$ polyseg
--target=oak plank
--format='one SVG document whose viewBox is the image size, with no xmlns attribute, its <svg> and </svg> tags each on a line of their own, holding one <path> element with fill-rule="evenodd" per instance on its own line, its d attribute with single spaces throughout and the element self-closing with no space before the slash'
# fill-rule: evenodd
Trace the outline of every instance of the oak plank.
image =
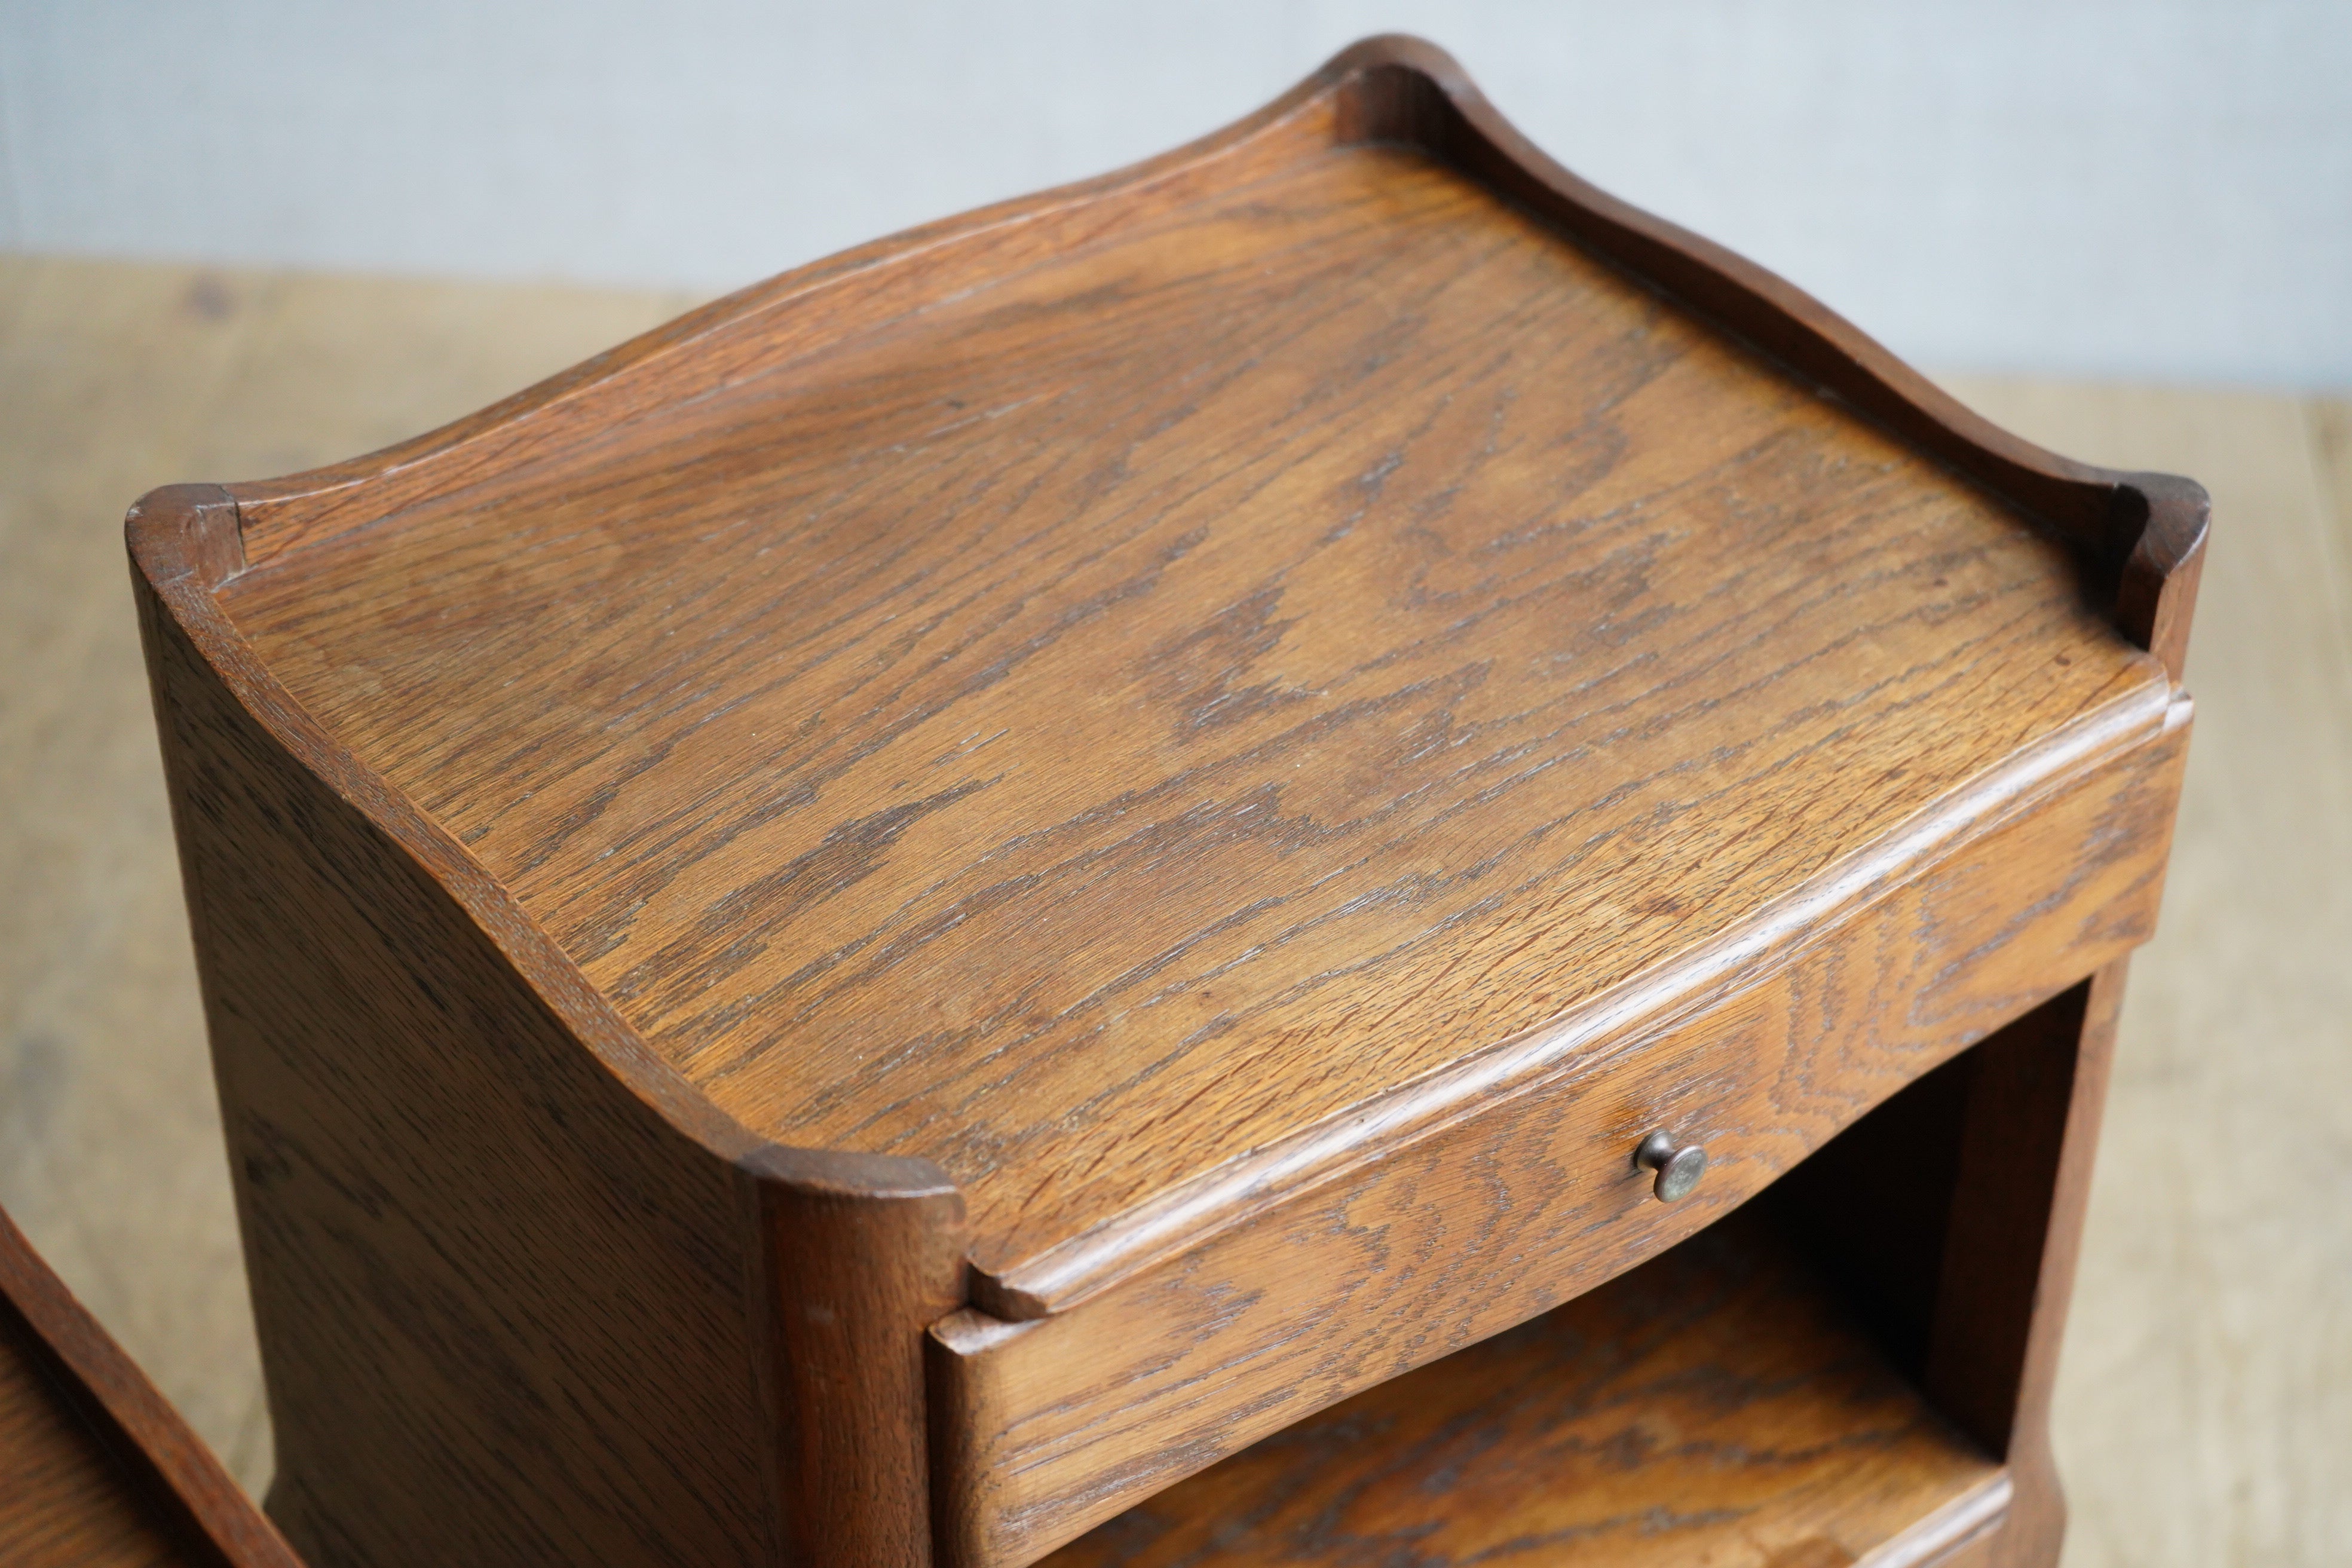
<svg viewBox="0 0 2352 1568">
<path fill-rule="evenodd" d="M 186 1568 L 214 1561 L 194 1552 L 151 1509 L 100 1441 L 43 1373 L 36 1345 L 11 1308 L 0 1303 L 0 1558 L 19 1568 Z"/>
<path fill-rule="evenodd" d="M 244 564 L 236 509 L 217 486 L 160 489 L 132 509 L 127 531 L 225 1115 L 280 1457 L 268 1507 L 307 1555 L 324 1565 L 457 1561 L 897 1564 L 921 1559 L 929 1540 L 920 1332 L 962 1289 L 961 1201 L 937 1166 L 899 1157 L 791 1150 L 759 1142 L 649 1062 L 444 837 L 341 758 L 216 615 L 209 591 Z"/>
<path fill-rule="evenodd" d="M 139 520 L 149 571 L 137 584 L 246 1251 L 278 1456 L 268 1510 L 303 1555 L 324 1565 L 481 1561 L 751 1564 L 770 1560 L 781 1530 L 774 1453 L 752 1439 L 772 1426 L 763 1315 L 751 1310 L 761 1257 L 757 1191 L 744 1175 L 667 1126 L 579 1046 L 446 890 L 236 700 L 183 620 L 162 604 L 192 580 L 154 531 L 177 525 L 152 501 Z M 634 1348 L 640 1334 L 660 1347 L 655 1362 Z"/>
</svg>

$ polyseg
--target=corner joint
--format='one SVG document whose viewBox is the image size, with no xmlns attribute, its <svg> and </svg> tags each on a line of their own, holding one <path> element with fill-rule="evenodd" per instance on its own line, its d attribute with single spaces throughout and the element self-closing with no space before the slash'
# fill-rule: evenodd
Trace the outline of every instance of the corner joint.
<svg viewBox="0 0 2352 1568">
<path fill-rule="evenodd" d="M 177 579 L 192 579 L 196 587 L 211 593 L 244 573 L 247 567 L 242 520 L 237 503 L 226 489 L 216 484 L 187 483 L 163 486 L 147 493 L 130 508 L 125 518 L 125 540 L 135 561 L 157 585 Z"/>
</svg>

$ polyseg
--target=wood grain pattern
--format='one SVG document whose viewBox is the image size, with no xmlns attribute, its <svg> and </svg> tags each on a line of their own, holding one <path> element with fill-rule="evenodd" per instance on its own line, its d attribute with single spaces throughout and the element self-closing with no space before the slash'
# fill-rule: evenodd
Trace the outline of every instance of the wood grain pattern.
<svg viewBox="0 0 2352 1568">
<path fill-rule="evenodd" d="M 168 578 L 142 596 L 157 701 L 278 1454 L 269 1510 L 307 1557 L 321 1564 L 583 1561 L 758 1563 L 774 1552 L 776 1486 L 756 1442 L 711 1446 L 701 1434 L 761 1431 L 752 1194 L 720 1160 L 698 1161 L 582 1048 L 427 870 L 399 851 L 233 700 L 159 596 L 187 581 Z M 638 1333 L 661 1346 L 657 1364 L 632 1352 Z"/>
<path fill-rule="evenodd" d="M 955 1197 L 935 1167 L 890 1156 L 829 1157 L 761 1145 L 630 1060 L 630 1044 L 551 963 L 543 942 L 400 804 L 343 769 L 208 605 L 201 584 L 234 562 L 218 542 L 218 493 L 193 487 L 149 499 L 131 525 L 142 616 L 278 1447 L 270 1511 L 314 1563 L 905 1563 L 927 1540 L 920 1328 L 961 1294 Z M 860 1316 L 845 1343 L 804 1331 L 809 1316 L 836 1304 Z M 874 1333 L 895 1333 L 903 1371 L 895 1381 L 867 1356 Z M 822 1236 L 823 1267 L 807 1262 L 809 1231 Z"/>
<path fill-rule="evenodd" d="M 1410 1561 L 1417 1568 L 1482 1564 L 1826 1568 L 1923 1563 L 2000 1524 L 2010 1495 L 2006 1473 L 1930 1407 L 1753 1213 L 1743 1213 L 1548 1315 L 1373 1389 L 1265 1440 L 1111 1521 L 1044 1561 L 1045 1568 L 1266 1568 Z"/>
<path fill-rule="evenodd" d="M 150 710 L 116 539 L 92 523 L 159 474 L 265 472 L 358 451 L 467 409 L 686 307 L 640 296 L 583 303 L 562 289 L 226 273 L 231 318 L 200 319 L 184 303 L 205 269 L 0 257 L 0 286 L 23 302 L 0 354 L 18 371 L 0 437 L 14 536 L 0 537 L 0 907 L 14 922 L 0 976 L 32 1033 L 0 1031 L 0 1079 L 61 1060 L 68 1076 L 0 1102 L 0 1179 L 7 1205 L 58 1272 L 255 1497 L 269 1477 L 260 1378 Z M 2307 441 L 2320 405 L 2281 395 L 1958 383 L 1961 398 L 2054 449 L 2123 468 L 2169 467 L 2205 479 L 2228 525 L 2206 575 L 2189 675 L 2200 713 L 2161 925 L 2134 968 L 2052 1428 L 2068 1495 L 2068 1551 L 2093 1560 L 2179 1568 L 2242 1552 L 2264 1563 L 2321 1568 L 2315 1543 L 2352 1538 L 2352 1496 L 2339 1496 L 2332 1458 L 2352 1450 L 2352 1310 L 2327 1284 L 2352 1276 L 2352 1240 L 2322 1193 L 2246 1184 L 2238 1152 L 2273 1137 L 2351 1140 L 2352 1072 L 2334 1020 L 2352 1010 L 2352 970 L 2337 962 L 2352 873 L 2326 759 L 2343 754 L 2340 554 Z M 231 351 L 206 357 L 207 340 L 235 331 Z"/>
<path fill-rule="evenodd" d="M 1107 202 L 1087 233 L 980 234 L 923 258 L 906 298 L 843 300 L 820 343 L 771 323 L 773 346 L 730 336 L 615 407 L 493 468 L 472 449 L 439 491 L 404 473 L 376 505 L 268 555 L 224 591 L 226 609 L 299 702 L 462 842 L 660 1056 L 762 1137 L 933 1159 L 966 1192 L 977 1267 L 1001 1279 L 1177 1183 L 1532 1027 L 1775 901 L 2034 739 L 2163 681 L 2084 603 L 2074 563 L 2003 505 L 1709 331 L 1444 163 L 1391 147 L 1334 146 L 1341 104 L 1326 92 L 1260 138 Z"/>
<path fill-rule="evenodd" d="M 360 1412 L 356 1445 L 303 1441 L 278 1503 L 333 1559 L 921 1562 L 924 1515 L 958 1561 L 1012 1563 L 1275 1424 L 1517 1321 L 1680 1234 L 1681 1220 L 1610 1229 L 1601 1130 L 1582 1107 L 1514 1191 L 1496 1142 L 1585 1073 L 1635 1109 L 1725 1116 L 1725 1194 L 1748 1192 L 1913 1074 L 2143 939 L 2153 913 L 2187 709 L 2174 698 L 2206 519 L 2195 486 L 2082 468 L 1990 431 L 1785 284 L 1584 187 L 1516 139 L 1434 50 L 1390 39 L 1362 46 L 1242 125 L 1135 170 L 887 240 L 726 300 L 435 437 L 318 475 L 153 497 L 131 533 L 281 1436 L 324 1436 L 335 1404 Z M 1432 1192 L 1425 1251 L 1339 1267 L 1325 1254 L 1414 1213 L 1413 1162 Z M 1362 1279 L 1380 1286 L 1273 1356 L 1258 1326 Z M 1232 1264 L 1205 1318 L 1153 1300 L 1187 1256 Z M 1009 1321 L 958 1313 L 923 1378 L 921 1321 L 972 1298 Z M 1523 1268 L 1535 1221 L 1579 1233 L 1552 1268 Z M 1176 1352 L 1121 1381 L 1087 1378 L 1173 1335 Z M 1802 1061 L 1825 1018 L 1839 1062 Z M 1779 1122 L 1766 1081 L 1805 1090 Z"/>
<path fill-rule="evenodd" d="M 777 1462 L 782 1498 L 782 1561 L 791 1563 L 920 1564 L 928 1560 L 931 1537 L 923 1332 L 929 1324 L 961 1304 L 966 1293 L 961 1200 L 941 1173 L 908 1161 L 878 1157 L 856 1162 L 771 1147 L 746 1163 L 761 1178 L 775 1325 L 775 1373 L 784 1384 L 775 1403 L 782 1422 Z"/>
<path fill-rule="evenodd" d="M 301 1568 L 299 1560 L 195 1436 L 47 1268 L 5 1214 L 0 1212 L 0 1561 L 12 1568 Z"/>
<path fill-rule="evenodd" d="M 2184 710 L 2161 737 L 2091 767 L 2062 798 L 2039 804 L 1932 866 L 1893 876 L 1864 911 L 1830 926 L 1835 937 L 1699 998 L 1677 1027 L 1595 1041 L 1562 1070 L 1495 1096 L 1488 1109 L 1248 1220 L 1154 1271 L 1042 1321 L 1009 1324 L 967 1310 L 933 1330 L 940 1554 L 958 1567 L 1024 1563 L 1142 1497 L 1324 1405 L 1528 1319 L 1671 1244 L 1740 1203 L 1908 1081 L 2144 941 L 2156 912 L 2187 735 Z M 1654 1126 L 1706 1144 L 1711 1164 L 1697 1194 L 1672 1207 L 1654 1202 L 1630 1153 Z M 1993 1367 L 1988 1388 L 2014 1384 Z"/>
<path fill-rule="evenodd" d="M 0 1559 L 17 1568 L 209 1568 L 222 1560 L 185 1542 L 165 1520 L 158 1519 L 144 1489 L 123 1473 L 116 1458 L 46 1374 L 37 1342 L 11 1308 L 0 1304 Z"/>
</svg>

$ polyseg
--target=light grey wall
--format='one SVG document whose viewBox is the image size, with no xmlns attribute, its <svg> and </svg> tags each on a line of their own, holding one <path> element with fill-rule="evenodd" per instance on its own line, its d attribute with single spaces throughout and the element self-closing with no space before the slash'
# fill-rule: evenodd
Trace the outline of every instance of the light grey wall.
<svg viewBox="0 0 2352 1568">
<path fill-rule="evenodd" d="M 1355 36 L 1391 28 L 1422 32 L 1457 53 L 1501 108 L 1571 168 L 1780 269 L 1917 361 L 1945 368 L 2352 385 L 2352 5 L 2344 0 L 1664 0 L 1531 4 L 1496 0 L 1207 0 L 1203 3 L 622 0 L 0 0 L 0 247 L 371 269 L 730 287 L 888 230 L 1144 156 L 1254 108 Z"/>
</svg>

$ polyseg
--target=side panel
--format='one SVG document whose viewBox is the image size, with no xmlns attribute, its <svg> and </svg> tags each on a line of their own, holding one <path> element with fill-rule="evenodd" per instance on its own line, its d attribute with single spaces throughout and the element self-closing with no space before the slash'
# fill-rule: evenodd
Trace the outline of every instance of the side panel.
<svg viewBox="0 0 2352 1568">
<path fill-rule="evenodd" d="M 434 1563 L 765 1564 L 778 1561 L 782 1533 L 757 1184 L 663 1122 L 580 1044 L 429 871 L 293 758 L 228 693 L 146 582 L 135 574 L 276 1433 L 278 1469 L 269 1511 L 317 1568 Z"/>
<path fill-rule="evenodd" d="M 1759 1190 L 1903 1085 L 2145 941 L 2154 925 L 2187 734 L 2182 721 L 1904 884 L 1773 975 L 1675 1028 L 1577 1068 L 1204 1243 L 1181 1258 L 1053 1317 L 1013 1326 L 966 1310 L 932 1331 L 934 1440 L 942 1560 L 964 1568 L 1024 1564 L 1151 1492 L 1346 1395 L 1525 1321 L 1685 1237 Z M 1645 1131 L 1661 1126 L 1707 1147 L 1711 1163 L 1695 1195 L 1674 1206 L 1657 1203 L 1630 1155 Z"/>
</svg>

